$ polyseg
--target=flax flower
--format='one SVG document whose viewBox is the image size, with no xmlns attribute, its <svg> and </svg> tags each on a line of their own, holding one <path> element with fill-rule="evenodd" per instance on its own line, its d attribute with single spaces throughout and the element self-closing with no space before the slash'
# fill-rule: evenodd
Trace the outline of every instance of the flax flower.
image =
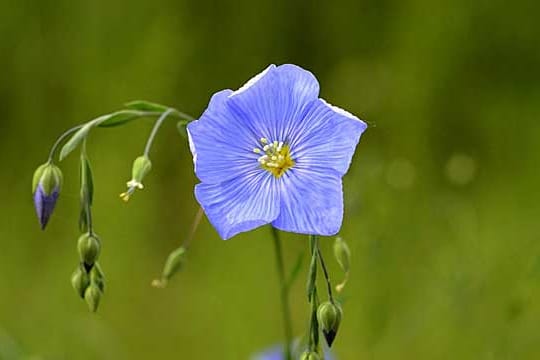
<svg viewBox="0 0 540 360">
<path fill-rule="evenodd" d="M 305 234 L 334 235 L 340 230 L 343 217 L 343 195 L 341 178 L 347 171 L 359 139 L 367 125 L 355 116 L 319 98 L 319 85 L 313 74 L 297 66 L 288 64 L 279 66 L 271 65 L 236 91 L 224 90 L 214 94 L 206 110 L 199 119 L 187 126 L 196 175 L 202 182 L 195 187 L 195 195 L 209 219 L 224 240 L 242 232 L 248 231 L 265 224 L 271 224 L 280 230 Z"/>
</svg>

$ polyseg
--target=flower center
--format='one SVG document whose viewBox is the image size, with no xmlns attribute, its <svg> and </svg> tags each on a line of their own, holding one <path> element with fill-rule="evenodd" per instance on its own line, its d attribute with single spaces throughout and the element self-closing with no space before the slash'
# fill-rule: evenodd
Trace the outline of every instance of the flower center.
<svg viewBox="0 0 540 360">
<path fill-rule="evenodd" d="M 254 148 L 252 152 L 262 155 L 257 159 L 262 168 L 272 173 L 277 178 L 281 177 L 285 172 L 295 164 L 291 157 L 289 146 L 282 141 L 277 141 L 269 142 L 266 138 L 262 138 L 258 141 L 260 142 L 260 147 Z"/>
</svg>

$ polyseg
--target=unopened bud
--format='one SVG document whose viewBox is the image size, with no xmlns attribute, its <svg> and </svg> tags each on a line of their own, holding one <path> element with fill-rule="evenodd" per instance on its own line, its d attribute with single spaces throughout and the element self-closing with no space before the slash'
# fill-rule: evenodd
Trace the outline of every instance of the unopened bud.
<svg viewBox="0 0 540 360">
<path fill-rule="evenodd" d="M 162 272 L 161 279 L 157 279 L 152 282 L 152 285 L 155 287 L 162 288 L 166 286 L 171 277 L 179 271 L 181 267 L 184 260 L 184 257 L 186 250 L 185 248 L 181 246 L 170 253 L 167 259 Z"/>
<path fill-rule="evenodd" d="M 78 241 L 78 250 L 80 258 L 82 262 L 87 265 L 92 266 L 99 257 L 100 249 L 100 242 L 98 237 L 93 234 L 87 233 L 82 235 L 81 235 Z"/>
<path fill-rule="evenodd" d="M 71 279 L 72 286 L 80 297 L 84 299 L 86 289 L 87 289 L 90 283 L 90 279 L 82 264 L 73 272 Z"/>
<path fill-rule="evenodd" d="M 86 290 L 84 296 L 84 298 L 89 308 L 92 312 L 96 312 L 97 309 L 99 305 L 102 294 L 102 293 L 98 286 L 94 284 L 91 284 Z"/>
<path fill-rule="evenodd" d="M 327 342 L 328 346 L 331 346 L 335 338 L 341 321 L 342 315 L 342 311 L 340 307 L 336 305 L 331 302 L 325 302 L 318 306 L 317 313 L 317 318 L 320 327 Z"/>
<path fill-rule="evenodd" d="M 131 180 L 127 182 L 128 190 L 120 195 L 123 200 L 127 202 L 135 190 L 144 188 L 142 181 L 151 169 L 152 165 L 151 160 L 145 155 L 136 158 L 133 163 L 132 168 L 132 176 Z"/>
<path fill-rule="evenodd" d="M 310 351 L 306 351 L 301 355 L 300 359 L 303 360 L 319 360 L 321 359 L 319 355 L 315 352 Z"/>
<path fill-rule="evenodd" d="M 61 170 L 55 165 L 51 163 L 45 163 L 39 167 L 35 172 L 33 178 L 32 190 L 34 199 L 34 203 L 37 215 L 42 229 L 44 230 L 54 209 L 62 187 L 63 177 Z"/>
<path fill-rule="evenodd" d="M 90 271 L 90 279 L 91 283 L 97 285 L 98 287 L 101 291 L 103 293 L 105 289 L 105 277 L 101 269 L 100 265 L 96 262 Z"/>
</svg>

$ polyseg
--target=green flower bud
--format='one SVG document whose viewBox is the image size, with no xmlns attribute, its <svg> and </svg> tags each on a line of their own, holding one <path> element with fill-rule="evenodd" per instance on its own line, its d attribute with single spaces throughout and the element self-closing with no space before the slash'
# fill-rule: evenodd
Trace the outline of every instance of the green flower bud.
<svg viewBox="0 0 540 360">
<path fill-rule="evenodd" d="M 100 251 L 100 243 L 99 238 L 95 235 L 88 233 L 81 235 L 78 241 L 78 250 L 81 261 L 85 264 L 89 266 L 94 265 L 95 261 L 98 259 Z"/>
<path fill-rule="evenodd" d="M 63 181 L 63 175 L 61 171 L 57 166 L 53 164 L 48 162 L 39 166 L 34 173 L 33 177 L 32 188 L 32 193 L 35 193 L 39 185 L 47 196 L 55 190 L 59 191 L 62 185 Z"/>
<path fill-rule="evenodd" d="M 184 259 L 185 249 L 184 247 L 179 247 L 170 254 L 167 259 L 166 263 L 164 267 L 162 276 L 167 280 L 171 278 L 180 268 Z"/>
<path fill-rule="evenodd" d="M 319 360 L 321 359 L 319 355 L 315 352 L 310 351 L 306 351 L 301 355 L 300 359 L 303 360 Z"/>
<path fill-rule="evenodd" d="M 127 183 L 128 190 L 120 195 L 123 200 L 127 202 L 135 190 L 136 189 L 143 189 L 144 187 L 142 181 L 151 169 L 152 165 L 151 160 L 145 155 L 140 156 L 134 160 L 132 168 L 132 179 L 129 181 Z"/>
<path fill-rule="evenodd" d="M 97 285 L 98 287 L 101 291 L 103 293 L 105 289 L 105 277 L 101 269 L 100 265 L 96 262 L 90 271 L 90 279 L 91 283 Z"/>
<path fill-rule="evenodd" d="M 152 285 L 158 288 L 163 288 L 167 286 L 167 284 L 171 277 L 179 271 L 183 263 L 186 249 L 182 246 L 170 253 L 167 259 L 162 272 L 161 279 L 153 280 Z"/>
<path fill-rule="evenodd" d="M 97 309 L 99 305 L 102 294 L 102 293 L 98 286 L 94 284 L 91 284 L 86 290 L 84 296 L 84 298 L 89 308 L 92 312 L 96 312 Z"/>
<path fill-rule="evenodd" d="M 327 301 L 319 305 L 317 312 L 317 318 L 320 327 L 327 342 L 330 347 L 334 340 L 338 330 L 341 321 L 342 315 L 342 311 L 340 307 L 332 303 Z"/>
<path fill-rule="evenodd" d="M 348 272 L 350 268 L 350 251 L 348 246 L 346 242 L 340 237 L 336 237 L 333 248 L 335 257 L 337 261 L 343 270 L 343 271 Z"/>
<path fill-rule="evenodd" d="M 84 298 L 85 292 L 88 287 L 90 283 L 90 279 L 82 264 L 73 272 L 71 279 L 71 282 L 73 287 L 77 293 L 81 298 Z"/>
</svg>

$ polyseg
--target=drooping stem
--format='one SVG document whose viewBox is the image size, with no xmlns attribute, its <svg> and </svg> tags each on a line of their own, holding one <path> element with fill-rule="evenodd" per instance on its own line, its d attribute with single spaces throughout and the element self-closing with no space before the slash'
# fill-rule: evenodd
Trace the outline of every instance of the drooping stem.
<svg viewBox="0 0 540 360">
<path fill-rule="evenodd" d="M 280 295 L 284 327 L 285 342 L 284 347 L 284 360 L 292 360 L 291 344 L 292 342 L 292 324 L 290 311 L 288 297 L 288 289 L 285 277 L 285 271 L 280 237 L 277 228 L 271 227 L 276 257 L 276 261 L 280 286 Z"/>
<path fill-rule="evenodd" d="M 81 124 L 69 129 L 62 134 L 58 138 L 53 145 L 51 149 L 49 154 L 48 161 L 50 164 L 53 160 L 54 154 L 59 146 L 65 138 L 66 138 L 71 134 L 78 130 L 84 126 L 84 124 Z"/>
<path fill-rule="evenodd" d="M 153 142 L 156 135 L 159 129 L 163 122 L 171 113 L 175 111 L 174 109 L 169 109 L 164 112 L 161 115 L 156 122 L 147 141 L 144 152 L 144 156 L 148 156 L 149 153 Z"/>
</svg>

